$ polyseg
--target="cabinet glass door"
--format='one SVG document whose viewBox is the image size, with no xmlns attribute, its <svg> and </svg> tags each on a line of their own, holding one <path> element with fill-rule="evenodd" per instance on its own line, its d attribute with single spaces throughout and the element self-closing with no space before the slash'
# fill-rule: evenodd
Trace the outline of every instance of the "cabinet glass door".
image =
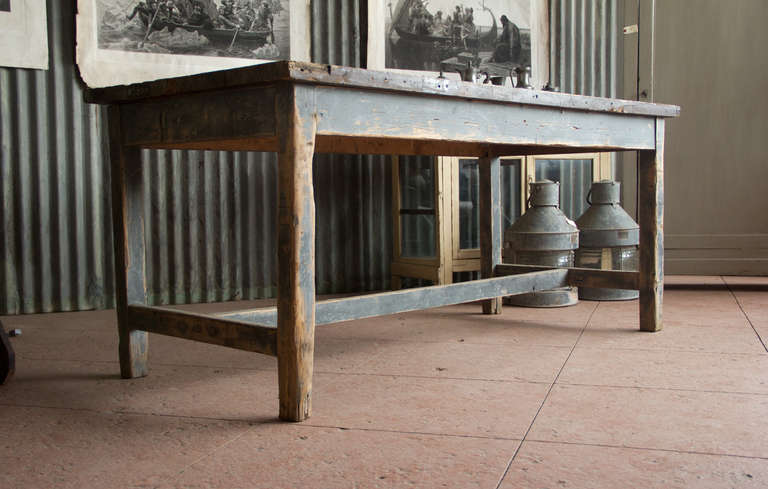
<svg viewBox="0 0 768 489">
<path fill-rule="evenodd" d="M 454 237 L 454 257 L 458 259 L 469 258 L 479 258 L 479 174 L 478 159 L 460 158 L 457 164 L 457 176 L 454 181 L 458 188 L 454 195 L 454 222 L 458 224 L 458 229 Z M 523 207 L 522 188 L 521 183 L 524 159 L 520 157 L 501 158 L 501 170 L 502 220 L 501 226 L 502 232 L 520 216 Z"/>
<path fill-rule="evenodd" d="M 435 164 L 433 159 L 401 157 L 398 162 L 399 184 L 399 204 L 400 258 L 434 258 L 436 254 L 436 239 L 435 234 L 436 226 L 435 191 Z"/>
</svg>

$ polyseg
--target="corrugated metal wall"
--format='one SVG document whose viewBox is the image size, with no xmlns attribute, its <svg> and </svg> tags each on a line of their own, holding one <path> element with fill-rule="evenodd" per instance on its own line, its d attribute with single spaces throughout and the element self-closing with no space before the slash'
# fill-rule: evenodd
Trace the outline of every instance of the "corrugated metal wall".
<svg viewBox="0 0 768 489">
<path fill-rule="evenodd" d="M 77 310 L 111 307 L 114 300 L 108 168 L 105 164 L 104 115 L 99 107 L 83 104 L 74 61 L 74 0 L 48 0 L 50 71 L 0 68 L 0 214 L 3 224 L 0 252 L 0 314 Z M 147 256 L 152 301 L 174 303 L 268 297 L 275 293 L 275 230 L 276 156 L 264 153 L 145 151 L 145 221 L 152 239 Z M 315 163 L 317 218 L 317 279 L 320 294 L 388 288 L 392 244 L 391 207 L 391 171 L 388 157 L 317 155 Z M 314 61 L 359 66 L 360 60 L 357 0 L 315 1 L 312 7 L 312 56 Z"/>
<path fill-rule="evenodd" d="M 615 97 L 620 95 L 621 54 L 623 7 L 623 0 L 549 0 L 550 20 L 550 79 L 562 92 L 596 96 Z M 566 214 L 576 220 L 587 207 L 586 197 L 592 182 L 592 167 L 588 165 L 565 161 L 558 165 L 547 165 L 546 170 L 537 167 L 537 176 L 542 169 L 542 177 L 561 182 L 561 206 Z"/>
<path fill-rule="evenodd" d="M 4 226 L 0 242 L 0 314 L 79 310 L 113 306 L 113 282 L 111 230 L 102 109 L 84 104 L 74 65 L 74 0 L 48 0 L 50 71 L 0 68 L 0 218 Z M 276 187 L 276 162 L 273 154 L 248 153 L 146 151 L 145 216 L 153 240 L 147 260 L 153 301 L 171 303 L 266 297 L 273 294 L 275 285 L 274 198 Z M 391 169 L 387 157 L 318 155 L 315 165 L 318 234 L 316 247 L 318 291 L 324 293 L 388 288 L 392 244 Z M 563 91 L 616 96 L 616 76 L 619 0 L 550 0 L 553 80 Z M 359 66 L 361 56 L 357 0 L 317 0 L 312 5 L 312 58 L 317 61 Z"/>
<path fill-rule="evenodd" d="M 107 189 L 109 177 L 101 163 L 103 155 L 99 108 L 82 104 L 81 90 L 77 84 L 73 61 L 73 8 L 70 1 L 48 1 L 48 27 L 50 71 L 0 68 L 0 184 L 3 233 L 0 241 L 0 313 L 85 309 L 109 306 L 112 302 L 112 270 L 110 224 Z"/>
<path fill-rule="evenodd" d="M 554 83 L 563 92 L 597 96 L 616 97 L 620 95 L 619 88 L 621 67 L 620 62 L 623 2 L 619 0 L 549 0 L 550 20 L 550 76 Z"/>
</svg>

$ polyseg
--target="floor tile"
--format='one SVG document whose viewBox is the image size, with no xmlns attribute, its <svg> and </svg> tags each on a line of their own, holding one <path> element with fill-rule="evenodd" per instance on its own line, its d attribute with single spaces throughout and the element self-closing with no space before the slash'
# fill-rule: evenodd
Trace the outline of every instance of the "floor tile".
<svg viewBox="0 0 768 489">
<path fill-rule="evenodd" d="M 116 328 L 116 314 L 114 309 L 109 310 L 87 311 L 55 313 L 35 314 L 30 314 L 7 316 L 0 316 L 0 320 L 6 329 L 21 328 L 23 333 L 25 327 L 37 327 L 61 329 L 78 331 L 89 330 L 93 329 L 97 330 L 108 331 Z"/>
<path fill-rule="evenodd" d="M 277 377 L 274 371 L 198 367 L 154 366 L 147 377 L 135 379 L 120 379 L 118 364 L 22 359 L 17 360 L 16 375 L 0 392 L 0 404 L 18 406 L 65 407 L 98 411 L 167 415 L 248 421 L 274 418 L 277 414 Z"/>
<path fill-rule="evenodd" d="M 78 330 L 35 325 L 25 327 L 21 336 L 12 339 L 16 354 L 21 358 L 31 359 L 63 360 L 97 362 L 118 362 L 118 334 L 114 324 L 107 328 L 91 328 Z M 148 341 L 149 361 L 150 368 L 163 365 L 179 365 L 276 370 L 277 366 L 276 358 L 260 354 L 172 337 L 150 333 Z M 315 367 L 317 371 L 334 372 L 345 372 L 355 369 L 359 364 L 367 362 L 378 347 L 377 342 L 361 342 L 353 343 L 323 338 L 315 342 Z"/>
<path fill-rule="evenodd" d="M 515 441 L 438 436 L 307 427 L 299 425 L 264 425 L 252 428 L 248 433 L 185 470 L 181 476 L 160 486 L 162 488 L 270 488 L 430 488 L 442 487 L 465 488 L 494 488 L 519 442 Z"/>
<path fill-rule="evenodd" d="M 500 489 L 535 488 L 609 489 L 624 488 L 665 489 L 753 489 L 768 487 L 768 460 L 662 451 L 550 443 L 524 442 L 502 484 Z"/>
<path fill-rule="evenodd" d="M 645 389 L 556 385 L 544 405 L 527 439 L 533 441 L 550 441 L 686 451 L 711 454 L 747 456 L 768 458 L 768 395 L 732 394 Z"/>
<path fill-rule="evenodd" d="M 690 286 L 713 285 L 722 285 L 723 281 L 720 276 L 690 275 L 665 275 L 664 280 L 664 285 L 673 287 L 680 286 Z"/>
<path fill-rule="evenodd" d="M 317 327 L 317 339 L 328 338 L 352 340 L 356 339 L 419 342 L 459 342 L 485 344 L 507 344 L 523 346 L 573 346 L 596 304 L 582 303 L 568 308 L 542 309 L 523 308 L 504 306 L 502 315 L 484 315 L 479 312 L 479 304 L 469 304 L 445 307 L 432 310 L 406 313 L 321 326 Z"/>
<path fill-rule="evenodd" d="M 750 353 L 755 354 L 766 353 L 757 335 L 746 321 L 741 327 L 725 327 L 670 323 L 666 320 L 662 331 L 651 333 L 639 331 L 637 323 L 625 323 L 618 320 L 614 321 L 592 321 L 579 342 L 579 346 L 598 348 L 620 349 L 687 351 L 732 353 Z"/>
<path fill-rule="evenodd" d="M 595 349 L 577 346 L 558 379 L 558 383 L 678 389 L 688 389 L 706 391 L 736 392 L 768 394 L 768 354 L 729 354 L 674 351 L 653 351 Z"/>
<path fill-rule="evenodd" d="M 246 432 L 249 428 L 248 424 L 209 420 L 201 421 L 161 416 L 145 416 L 99 413 L 86 411 L 13 407 L 3 406 L 0 418 L 0 454 L 4 466 L 0 473 L 0 487 L 11 489 L 55 487 L 79 489 L 153 487 L 222 445 Z"/>
<path fill-rule="evenodd" d="M 321 408 L 313 402 L 313 415 L 310 421 L 311 425 L 353 428 L 389 430 L 420 433 L 460 435 L 521 439 L 544 399 L 549 388 L 549 384 L 443 379 L 432 379 L 369 375 L 337 375 L 334 382 L 324 385 Z"/>
<path fill-rule="evenodd" d="M 716 326 L 721 328 L 736 327 L 743 327 L 748 324 L 741 309 L 732 295 L 726 288 L 713 292 L 704 292 L 693 290 L 679 290 L 665 291 L 663 298 L 663 321 L 665 326 L 680 325 L 709 326 Z M 638 327 L 639 323 L 638 301 L 617 301 L 615 302 L 601 302 L 590 322 L 590 326 L 601 326 L 619 323 Z"/>
<path fill-rule="evenodd" d="M 371 360 L 357 369 L 359 373 L 474 379 L 542 382 L 549 383 L 554 381 L 570 352 L 570 347 L 546 347 L 536 346 L 524 347 L 506 344 L 489 345 L 461 342 L 449 343 L 381 342 L 376 354 L 372 356 Z"/>
</svg>

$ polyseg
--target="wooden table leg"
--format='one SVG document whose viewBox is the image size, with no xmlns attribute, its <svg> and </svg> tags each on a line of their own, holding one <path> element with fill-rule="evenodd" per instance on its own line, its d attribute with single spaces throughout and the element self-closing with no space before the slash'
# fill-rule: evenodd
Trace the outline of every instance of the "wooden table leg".
<svg viewBox="0 0 768 489">
<path fill-rule="evenodd" d="M 278 265 L 277 344 L 279 395 L 279 418 L 288 421 L 301 421 L 311 416 L 311 395 L 313 368 L 315 313 L 315 212 L 312 175 L 312 162 L 314 151 L 316 122 L 310 89 L 302 87 L 290 87 L 281 92 L 277 106 L 279 147 L 278 160 L 279 199 L 278 212 Z"/>
<path fill-rule="evenodd" d="M 641 331 L 655 332 L 662 330 L 663 261 L 664 250 L 663 245 L 663 164 L 664 142 L 664 119 L 656 118 L 656 149 L 649 151 L 641 151 L 639 155 L 639 175 L 638 179 L 639 195 L 638 219 L 640 228 L 639 303 L 640 316 L 639 321 Z"/>
<path fill-rule="evenodd" d="M 133 378 L 147 375 L 147 332 L 131 328 L 127 317 L 126 308 L 129 303 L 146 304 L 145 248 L 142 188 L 142 161 L 139 147 L 124 147 L 122 139 L 120 107 L 114 105 L 109 107 L 109 127 L 112 191 L 113 243 L 114 247 L 116 304 L 119 335 L 119 354 L 121 374 L 122 378 Z"/>
<path fill-rule="evenodd" d="M 500 159 L 496 157 L 479 159 L 479 235 L 481 258 L 481 278 L 489 278 L 493 277 L 495 266 L 501 263 L 501 199 L 500 176 Z M 502 297 L 482 301 L 483 314 L 500 314 Z"/>
</svg>

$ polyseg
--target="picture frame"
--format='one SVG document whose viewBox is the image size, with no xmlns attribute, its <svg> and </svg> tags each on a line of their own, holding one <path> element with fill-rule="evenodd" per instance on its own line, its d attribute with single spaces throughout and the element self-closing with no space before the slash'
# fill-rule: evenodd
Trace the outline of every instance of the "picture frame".
<svg viewBox="0 0 768 489">
<path fill-rule="evenodd" d="M 76 59 L 81 79 L 90 87 L 122 85 L 264 63 L 280 59 L 310 61 L 310 31 L 309 0 L 77 0 L 78 11 L 76 23 Z"/>
<path fill-rule="evenodd" d="M 46 0 L 0 0 L 0 66 L 47 70 L 49 66 L 47 28 L 47 13 Z"/>
<path fill-rule="evenodd" d="M 458 71 L 470 58 L 479 70 L 498 75 L 507 75 L 518 66 L 531 66 L 530 83 L 534 88 L 542 88 L 549 79 L 549 20 L 547 0 L 368 0 L 367 32 L 368 38 L 366 49 L 367 67 L 371 69 L 405 72 L 431 77 L 440 75 L 460 79 Z M 503 35 L 520 40 L 515 51 L 515 41 L 504 43 Z M 501 16 L 506 16 L 506 21 L 515 25 L 503 30 Z"/>
</svg>

